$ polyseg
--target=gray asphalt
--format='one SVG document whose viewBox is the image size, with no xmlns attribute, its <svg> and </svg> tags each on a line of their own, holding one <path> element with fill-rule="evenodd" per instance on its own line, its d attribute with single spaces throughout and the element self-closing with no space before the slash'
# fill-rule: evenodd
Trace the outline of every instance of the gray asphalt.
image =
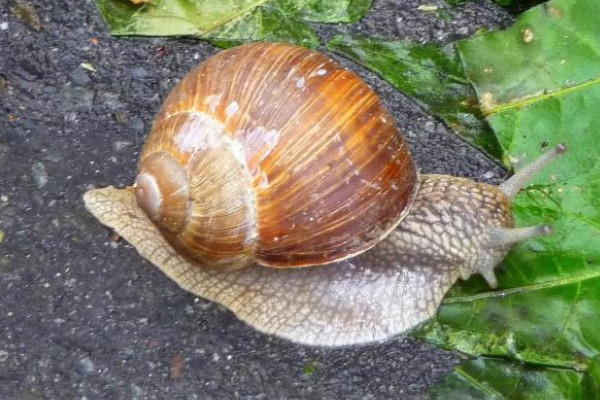
<svg viewBox="0 0 600 400">
<path fill-rule="evenodd" d="M 87 188 L 130 184 L 134 177 L 136 160 L 153 117 L 168 92 L 193 65 L 219 50 L 195 40 L 111 37 L 92 1 L 62 0 L 33 1 L 39 21 L 29 18 L 24 21 L 14 9 L 16 1 L 0 0 L 0 239 L 0 399 L 403 399 L 426 398 L 427 390 L 451 371 L 462 357 L 404 337 L 381 344 L 352 348 L 324 349 L 305 347 L 260 334 L 237 320 L 229 311 L 184 292 L 138 255 L 128 244 L 117 240 L 84 209 L 81 196 Z M 495 29 L 511 22 L 511 16 L 491 2 L 477 1 L 447 9 L 454 18 L 443 22 L 437 14 L 417 10 L 419 3 L 447 7 L 442 1 L 376 1 L 370 15 L 358 25 L 317 27 L 324 40 L 340 32 L 441 43 L 469 36 L 481 28 Z M 377 77 L 342 59 L 344 64 L 357 71 L 379 92 L 410 142 L 415 158 L 424 172 L 443 172 L 496 183 L 504 177 L 504 172 L 490 160 L 449 133 L 446 127 Z M 89 63 L 96 71 L 85 70 L 80 64 Z"/>
</svg>

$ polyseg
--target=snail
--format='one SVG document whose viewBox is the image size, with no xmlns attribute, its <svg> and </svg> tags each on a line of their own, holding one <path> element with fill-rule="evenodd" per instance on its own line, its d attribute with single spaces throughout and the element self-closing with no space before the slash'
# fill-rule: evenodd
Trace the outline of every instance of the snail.
<svg viewBox="0 0 600 400">
<path fill-rule="evenodd" d="M 494 271 L 515 242 L 552 233 L 548 225 L 516 228 L 509 203 L 530 178 L 567 148 L 560 144 L 498 186 L 445 175 L 421 175 L 412 160 L 409 148 L 378 96 L 357 75 L 318 52 L 286 44 L 253 43 L 225 50 L 202 62 L 174 88 L 159 111 L 141 154 L 136 181 L 132 187 L 92 189 L 84 194 L 85 207 L 104 224 L 112 228 L 184 289 L 224 306 L 258 330 L 304 344 L 334 346 L 382 341 L 406 331 L 435 314 L 447 290 L 458 280 L 480 273 L 492 288 L 498 287 Z"/>
</svg>

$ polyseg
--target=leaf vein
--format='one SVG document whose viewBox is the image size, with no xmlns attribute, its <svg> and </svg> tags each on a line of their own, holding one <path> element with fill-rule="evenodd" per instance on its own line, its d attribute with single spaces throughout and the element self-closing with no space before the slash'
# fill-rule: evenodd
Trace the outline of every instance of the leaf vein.
<svg viewBox="0 0 600 400">
<path fill-rule="evenodd" d="M 443 303 L 448 304 L 467 302 L 471 302 L 491 298 L 504 297 L 525 292 L 531 292 L 555 287 L 571 285 L 575 283 L 579 284 L 584 281 L 600 278 L 600 269 L 594 269 L 596 270 L 589 271 L 576 275 L 537 284 L 512 288 L 490 292 L 486 292 L 473 295 L 452 297 L 445 299 Z"/>
</svg>

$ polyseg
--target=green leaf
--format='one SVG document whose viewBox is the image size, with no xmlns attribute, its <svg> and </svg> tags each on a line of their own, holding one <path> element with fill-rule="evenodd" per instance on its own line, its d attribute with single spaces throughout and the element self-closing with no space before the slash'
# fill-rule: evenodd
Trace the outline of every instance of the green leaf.
<svg viewBox="0 0 600 400">
<path fill-rule="evenodd" d="M 309 25 L 297 19 L 286 16 L 283 10 L 273 7 L 259 7 L 254 10 L 226 24 L 211 32 L 200 37 L 208 40 L 215 45 L 224 48 L 235 46 L 246 42 L 253 41 L 287 42 L 309 47 L 315 47 L 319 45 L 319 38 Z"/>
<path fill-rule="evenodd" d="M 558 277 L 539 284 L 519 285 L 493 292 L 485 291 L 471 295 L 451 295 L 442 307 L 435 319 L 427 323 L 416 335 L 428 341 L 449 349 L 457 349 L 468 354 L 482 354 L 506 357 L 541 365 L 560 366 L 582 369 L 586 367 L 588 357 L 598 354 L 600 342 L 597 331 L 600 285 L 599 273 L 582 271 L 562 278 Z M 514 277 L 521 272 L 517 265 L 510 265 L 502 276 L 503 286 L 508 286 L 524 277 Z M 530 255 L 529 259 L 538 267 L 543 267 L 544 261 L 552 268 L 552 254 L 536 259 Z M 563 257 L 562 266 L 581 266 L 580 259 Z M 484 285 L 473 285 L 469 282 L 456 292 Z"/>
<path fill-rule="evenodd" d="M 501 6 L 507 7 L 519 2 L 520 1 L 512 0 L 492 0 L 496 3 Z M 468 0 L 445 0 L 445 2 L 449 4 L 454 5 L 460 4 L 465 2 Z M 527 3 L 530 7 L 532 2 L 531 0 Z M 538 3 L 539 3 L 539 0 L 532 0 Z M 525 1 L 521 1 L 522 4 Z"/>
<path fill-rule="evenodd" d="M 586 373 L 583 379 L 582 384 L 586 399 L 600 399 L 600 357 L 595 357 L 590 363 Z"/>
<path fill-rule="evenodd" d="M 358 38 L 342 35 L 335 37 L 327 44 L 327 48 L 353 60 L 374 71 L 400 90 L 414 99 L 426 110 L 442 119 L 459 134 L 499 158 L 500 153 L 496 139 L 479 109 L 475 93 L 465 76 L 458 55 L 452 46 L 441 48 L 435 45 L 414 44 L 402 41 L 391 41 L 369 38 Z"/>
<path fill-rule="evenodd" d="M 323 23 L 356 22 L 366 15 L 373 0 L 341 0 L 335 1 L 309 0 L 301 11 L 301 18 L 309 21 Z"/>
<path fill-rule="evenodd" d="M 314 364 L 308 363 L 304 365 L 302 369 L 302 374 L 307 377 L 313 376 L 317 371 L 318 370 L 316 366 Z"/>
<path fill-rule="evenodd" d="M 315 48 L 319 43 L 318 36 L 306 21 L 312 21 L 333 23 L 354 21 L 363 17 L 368 11 L 371 0 L 181 0 L 159 0 L 141 5 L 134 5 L 124 0 L 97 0 L 99 8 L 113 35 L 172 36 L 189 36 L 208 40 L 222 47 L 226 47 L 250 41 L 284 41 Z"/>
<path fill-rule="evenodd" d="M 447 348 L 458 349 L 466 353 L 502 356 L 532 363 L 584 369 L 600 351 L 600 179 L 600 46 L 600 3 L 596 0 L 553 0 L 523 14 L 512 28 L 506 31 L 488 33 L 462 43 L 459 47 L 467 75 L 474 85 L 490 124 L 498 136 L 506 164 L 527 162 L 536 158 L 547 144 L 566 143 L 570 149 L 564 157 L 538 176 L 530 187 L 517 197 L 514 207 L 518 226 L 553 223 L 555 235 L 522 244 L 507 257 L 505 271 L 498 274 L 501 290 L 487 290 L 479 277 L 454 288 L 436 318 L 417 332 L 418 336 Z"/>
<path fill-rule="evenodd" d="M 466 362 L 461 365 L 439 385 L 432 392 L 434 399 L 452 400 L 485 399 L 491 400 L 512 399 L 529 399 L 534 400 L 543 399 L 562 400 L 591 399 L 596 397 L 589 397 L 583 392 L 581 383 L 583 378 L 583 374 L 569 369 L 545 368 L 538 368 L 496 359 L 480 359 Z"/>
</svg>

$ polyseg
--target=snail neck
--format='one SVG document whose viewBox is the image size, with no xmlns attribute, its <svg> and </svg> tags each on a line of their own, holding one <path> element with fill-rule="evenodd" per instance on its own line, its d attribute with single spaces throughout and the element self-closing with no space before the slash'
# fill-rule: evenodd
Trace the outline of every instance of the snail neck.
<svg viewBox="0 0 600 400">
<path fill-rule="evenodd" d="M 436 261 L 440 268 L 455 268 L 463 280 L 475 273 L 480 273 L 492 288 L 496 288 L 498 284 L 493 270 L 506 256 L 513 244 L 528 239 L 552 234 L 552 228 L 548 225 L 543 225 L 515 228 L 513 215 L 511 211 L 511 202 L 518 192 L 522 188 L 539 172 L 568 150 L 566 144 L 558 144 L 555 148 L 542 155 L 519 171 L 512 177 L 498 187 L 457 177 L 441 175 L 421 175 L 421 186 L 409 215 L 400 225 L 393 241 L 410 255 L 424 255 Z"/>
<path fill-rule="evenodd" d="M 436 268 L 456 268 L 461 278 L 466 279 L 475 273 L 481 273 L 491 287 L 496 287 L 497 283 L 493 270 L 506 256 L 515 242 L 548 233 L 545 229 L 537 228 L 514 228 L 514 220 L 510 205 L 510 199 L 498 187 L 461 178 L 443 175 L 422 175 L 421 186 L 409 214 L 398 227 L 396 242 L 409 254 L 420 256 L 424 259 L 437 260 Z"/>
</svg>

